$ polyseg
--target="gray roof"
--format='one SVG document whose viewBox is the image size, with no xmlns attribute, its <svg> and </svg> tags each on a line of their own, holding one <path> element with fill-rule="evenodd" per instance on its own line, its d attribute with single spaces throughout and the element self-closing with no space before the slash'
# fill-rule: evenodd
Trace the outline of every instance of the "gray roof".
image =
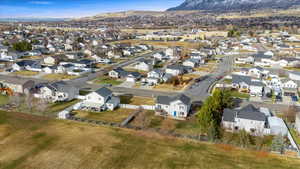
<svg viewBox="0 0 300 169">
<path fill-rule="evenodd" d="M 261 87 L 265 85 L 260 81 L 251 81 L 250 85 L 253 86 L 261 86 Z"/>
<path fill-rule="evenodd" d="M 66 83 L 62 81 L 58 81 L 60 82 L 57 82 L 45 84 L 45 86 L 52 90 L 57 91 L 64 92 L 68 91 L 71 86 Z"/>
<path fill-rule="evenodd" d="M 178 100 L 182 101 L 184 104 L 189 105 L 191 101 L 191 99 L 187 96 L 183 94 L 181 94 L 174 97 L 164 96 L 159 96 L 158 95 L 157 100 L 156 102 L 160 104 L 168 105 L 172 102 Z"/>
<path fill-rule="evenodd" d="M 112 91 L 104 87 L 101 88 L 95 91 L 97 93 L 103 97 L 106 97 L 111 95 L 112 93 Z"/>
<path fill-rule="evenodd" d="M 241 109 L 237 112 L 237 118 L 247 119 L 252 120 L 262 121 L 266 121 L 266 117 L 264 113 L 260 112 L 259 109 L 258 109 L 251 104 L 250 104 L 246 106 Z"/>
<path fill-rule="evenodd" d="M 234 122 L 235 118 L 235 116 L 236 112 L 234 110 L 228 109 L 224 109 L 223 116 L 223 120 L 229 122 Z"/>
<path fill-rule="evenodd" d="M 232 75 L 232 83 L 238 84 L 243 82 L 250 85 L 251 83 L 251 77 L 247 76 L 236 75 Z"/>
</svg>

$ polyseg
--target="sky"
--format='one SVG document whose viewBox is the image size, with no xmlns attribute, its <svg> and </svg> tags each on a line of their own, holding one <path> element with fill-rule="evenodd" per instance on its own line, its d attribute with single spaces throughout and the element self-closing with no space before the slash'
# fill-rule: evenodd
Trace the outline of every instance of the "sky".
<svg viewBox="0 0 300 169">
<path fill-rule="evenodd" d="M 44 18 L 42 17 L 61 18 L 67 18 L 91 16 L 102 13 L 111 12 L 125 11 L 130 10 L 145 10 L 158 11 L 165 10 L 171 7 L 175 7 L 185 0 L 0 0 L 0 18 L 16 18 L 33 17 L 37 17 Z"/>
</svg>

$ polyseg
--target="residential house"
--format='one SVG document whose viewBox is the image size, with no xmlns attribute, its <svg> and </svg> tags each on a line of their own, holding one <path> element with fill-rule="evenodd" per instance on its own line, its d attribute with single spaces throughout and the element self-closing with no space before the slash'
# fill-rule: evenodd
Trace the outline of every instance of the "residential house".
<svg viewBox="0 0 300 169">
<path fill-rule="evenodd" d="M 256 78 L 260 78 L 258 79 L 263 78 L 268 78 L 269 72 L 269 71 L 257 66 L 253 68 L 251 68 L 249 69 L 248 74 L 250 76 Z"/>
<path fill-rule="evenodd" d="M 252 79 L 251 77 L 247 76 L 236 75 L 232 75 L 232 87 L 238 89 L 240 90 L 238 91 L 250 93 L 251 96 L 263 96 L 264 86 L 264 84 L 259 80 Z"/>
<path fill-rule="evenodd" d="M 147 73 L 147 77 L 150 78 L 155 78 L 159 79 L 163 78 L 163 77 L 165 73 L 163 70 L 159 69 L 153 69 L 153 70 Z"/>
<path fill-rule="evenodd" d="M 188 59 L 183 62 L 183 66 L 185 66 L 189 67 L 194 68 L 199 66 L 199 60 L 195 59 Z"/>
<path fill-rule="evenodd" d="M 239 57 L 235 59 L 235 63 L 238 64 L 253 64 L 254 62 L 254 57 L 250 56 L 248 57 Z"/>
<path fill-rule="evenodd" d="M 154 58 L 160 61 L 164 60 L 168 60 L 170 58 L 163 52 L 157 52 L 159 53 L 155 53 L 153 56 L 153 58 Z"/>
<path fill-rule="evenodd" d="M 134 69 L 140 70 L 143 71 L 147 71 L 147 72 L 153 69 L 153 65 L 155 64 L 154 62 L 156 61 L 152 60 L 141 59 L 141 60 L 136 63 L 134 67 Z"/>
<path fill-rule="evenodd" d="M 245 130 L 245 131 L 250 133 L 254 135 L 261 135 L 268 134 L 270 133 L 270 129 L 268 127 L 267 116 L 262 112 L 251 104 L 248 105 L 240 109 L 235 110 L 229 109 L 225 109 L 223 113 L 222 122 L 223 127 L 231 131 Z"/>
<path fill-rule="evenodd" d="M 166 71 L 165 69 L 166 73 L 171 74 L 174 76 L 176 76 L 184 74 L 187 70 L 185 66 L 179 65 L 169 65 L 168 67 L 167 65 Z"/>
<path fill-rule="evenodd" d="M 104 87 L 97 90 L 86 95 L 85 99 L 81 105 L 90 109 L 98 111 L 101 110 L 110 109 L 108 110 L 113 110 L 118 107 L 120 103 L 120 99 L 117 97 L 113 96 L 113 95 L 112 91 Z"/>
<path fill-rule="evenodd" d="M 62 81 L 58 81 L 60 82 L 48 83 L 40 84 L 38 88 L 39 88 L 37 93 L 34 96 L 38 98 L 46 99 L 52 102 L 67 101 L 69 101 L 75 99 L 79 94 L 79 89 Z"/>
<path fill-rule="evenodd" d="M 138 72 L 128 72 L 128 75 L 126 77 L 126 81 L 129 82 L 134 82 L 134 83 L 140 79 L 141 78 L 141 74 Z"/>
<path fill-rule="evenodd" d="M 300 72 L 296 71 L 292 71 L 294 72 L 289 72 L 289 77 L 291 80 L 300 81 Z"/>
<path fill-rule="evenodd" d="M 292 80 L 288 79 L 282 79 L 281 82 L 282 91 L 284 96 L 298 96 L 298 84 Z"/>
<path fill-rule="evenodd" d="M 28 94 L 30 89 L 34 87 L 35 83 L 35 82 L 31 80 L 27 80 L 20 78 L 10 78 L 8 77 L 2 80 L 1 78 L 0 83 L 9 88 L 15 93 L 24 94 Z"/>
<path fill-rule="evenodd" d="M 41 66 L 39 61 L 29 60 L 21 60 L 23 61 L 16 62 L 16 63 L 12 65 L 12 69 L 16 71 L 26 70 L 33 71 L 42 71 Z"/>
<path fill-rule="evenodd" d="M 109 77 L 116 78 L 125 78 L 128 74 L 129 73 L 120 67 L 117 68 L 112 70 L 108 73 Z"/>
<path fill-rule="evenodd" d="M 274 62 L 273 58 L 272 60 L 273 56 L 271 55 L 265 55 L 265 53 L 260 52 L 255 55 L 254 56 L 255 61 L 254 64 L 256 66 L 263 66 L 261 67 L 271 66 Z"/>
<path fill-rule="evenodd" d="M 177 119 L 185 119 L 189 114 L 191 107 L 191 99 L 187 96 L 183 94 L 178 95 L 173 97 L 167 96 L 158 96 L 156 100 L 155 108 L 157 116 L 158 115 L 165 116 Z"/>
</svg>

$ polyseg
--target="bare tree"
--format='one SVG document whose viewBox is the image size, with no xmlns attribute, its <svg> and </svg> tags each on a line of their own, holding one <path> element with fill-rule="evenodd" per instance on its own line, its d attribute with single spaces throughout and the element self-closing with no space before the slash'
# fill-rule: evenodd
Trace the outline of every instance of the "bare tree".
<svg viewBox="0 0 300 169">
<path fill-rule="evenodd" d="M 284 114 L 284 118 L 287 122 L 291 123 L 295 122 L 296 114 L 298 112 L 297 107 L 293 105 L 294 106 L 289 106 L 289 107 L 285 113 Z"/>
<path fill-rule="evenodd" d="M 9 103 L 15 105 L 17 108 L 20 107 L 21 103 L 22 103 L 22 99 L 21 96 L 15 95 L 13 95 L 9 97 Z"/>
<path fill-rule="evenodd" d="M 48 110 L 49 105 L 46 99 L 39 99 L 37 103 L 36 110 L 40 112 L 39 113 L 43 114 L 44 116 L 46 113 L 47 108 Z"/>
<path fill-rule="evenodd" d="M 25 96 L 25 100 L 24 101 L 26 106 L 29 110 L 31 112 L 34 106 L 34 105 L 33 101 L 34 103 L 34 99 L 32 95 L 30 94 L 29 94 Z"/>
</svg>

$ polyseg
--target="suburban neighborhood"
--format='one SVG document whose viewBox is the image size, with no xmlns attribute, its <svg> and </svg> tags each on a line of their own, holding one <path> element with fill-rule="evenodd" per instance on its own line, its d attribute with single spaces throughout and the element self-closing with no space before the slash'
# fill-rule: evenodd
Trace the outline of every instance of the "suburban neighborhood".
<svg viewBox="0 0 300 169">
<path fill-rule="evenodd" d="M 256 2 L 250 6 L 240 4 L 236 7 L 235 0 L 229 5 L 225 2 L 190 0 L 177 7 L 162 11 L 128 11 L 107 13 L 75 18 L 51 18 L 28 17 L 4 18 L 0 12 L 0 167 L 5 169 L 20 168 L 190 168 L 299 168 L 300 144 L 300 19 L 295 8 L 283 9 L 270 2 L 270 10 L 252 9 L 256 3 L 263 7 L 266 3 Z M 58 3 L 51 0 L 25 2 L 38 6 L 51 6 Z"/>
</svg>

